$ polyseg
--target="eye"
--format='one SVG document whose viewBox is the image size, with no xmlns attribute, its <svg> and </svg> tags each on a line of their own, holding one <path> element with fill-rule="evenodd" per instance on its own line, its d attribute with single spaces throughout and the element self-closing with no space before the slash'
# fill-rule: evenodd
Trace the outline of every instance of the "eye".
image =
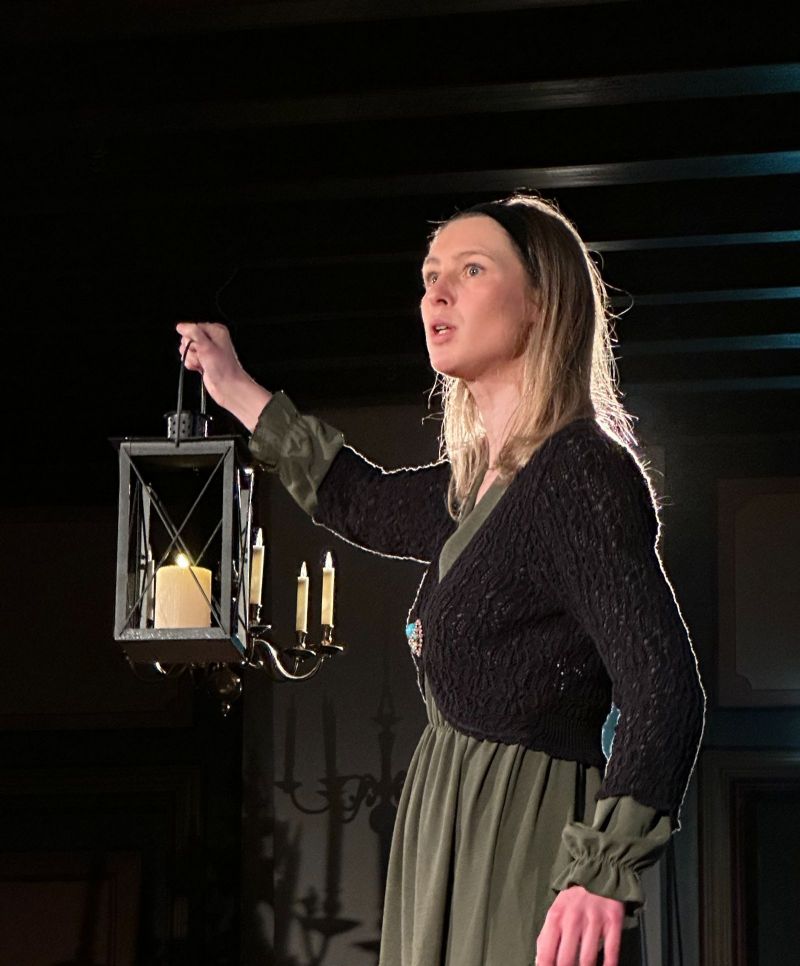
<svg viewBox="0 0 800 966">
<path fill-rule="evenodd" d="M 438 273 L 434 272 L 427 272 L 423 277 L 423 283 L 426 288 L 430 285 L 436 282 L 438 278 Z"/>
<path fill-rule="evenodd" d="M 471 263 L 466 266 L 466 274 L 470 277 L 478 277 L 482 272 L 484 268 L 480 265 L 475 263 Z"/>
</svg>

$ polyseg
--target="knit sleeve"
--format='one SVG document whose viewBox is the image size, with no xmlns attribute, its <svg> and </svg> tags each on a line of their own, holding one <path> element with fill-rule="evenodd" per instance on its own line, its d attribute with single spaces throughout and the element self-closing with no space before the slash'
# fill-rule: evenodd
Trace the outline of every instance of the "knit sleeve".
<svg viewBox="0 0 800 966">
<path fill-rule="evenodd" d="M 382 555 L 431 562 L 455 525 L 447 510 L 446 496 L 449 479 L 449 463 L 443 461 L 425 466 L 385 471 L 345 444 L 341 433 L 316 417 L 299 413 L 283 392 L 275 394 L 262 411 L 250 442 L 250 452 L 264 468 L 277 474 L 291 496 L 318 523 L 359 547 Z"/>
<path fill-rule="evenodd" d="M 576 821 L 566 824 L 562 834 L 562 845 L 553 870 L 551 886 L 555 892 L 578 884 L 594 894 L 624 902 L 625 907 L 625 927 L 630 928 L 638 924 L 637 912 L 645 903 L 639 874 L 659 859 L 667 846 L 674 828 L 673 820 L 665 813 L 641 804 L 629 796 L 602 799 L 597 803 L 593 823 L 589 825 Z"/>
<path fill-rule="evenodd" d="M 356 545 L 385 556 L 416 560 L 428 564 L 436 559 L 443 543 L 456 527 L 447 510 L 447 490 L 450 472 L 449 463 L 441 462 L 414 468 L 404 468 L 387 471 L 373 464 L 352 448 L 345 446 L 332 464 L 318 492 L 318 507 L 313 519 Z"/>
<path fill-rule="evenodd" d="M 550 485 L 541 489 L 546 532 L 543 537 L 550 554 L 553 591 L 595 645 L 611 680 L 613 700 L 620 711 L 612 752 L 596 799 L 625 796 L 677 818 L 698 751 L 703 728 L 705 697 L 689 635 L 656 549 L 660 526 L 649 485 L 633 455 L 596 426 L 564 439 L 552 457 Z"/>
</svg>

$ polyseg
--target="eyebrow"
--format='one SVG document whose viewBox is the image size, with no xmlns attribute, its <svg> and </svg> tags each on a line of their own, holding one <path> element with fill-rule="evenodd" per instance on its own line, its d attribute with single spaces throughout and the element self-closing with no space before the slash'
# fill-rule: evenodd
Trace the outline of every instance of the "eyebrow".
<svg viewBox="0 0 800 966">
<path fill-rule="evenodd" d="M 473 255 L 479 255 L 497 262 L 497 260 L 492 254 L 485 250 L 477 249 L 463 250 L 452 257 L 456 260 Z M 440 263 L 440 259 L 435 256 L 428 255 L 423 262 L 423 266 L 429 263 Z"/>
</svg>

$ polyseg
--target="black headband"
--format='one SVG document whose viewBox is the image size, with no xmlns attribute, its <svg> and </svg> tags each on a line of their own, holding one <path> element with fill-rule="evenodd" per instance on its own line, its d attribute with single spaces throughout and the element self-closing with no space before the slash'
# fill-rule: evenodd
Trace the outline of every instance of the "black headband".
<svg viewBox="0 0 800 966">
<path fill-rule="evenodd" d="M 510 206 L 497 202 L 486 202 L 474 206 L 464 211 L 461 215 L 483 214 L 489 216 L 502 226 L 513 240 L 523 257 L 525 265 L 529 265 L 530 258 L 529 254 L 527 225 L 526 220 L 522 214 L 515 210 L 515 206 Z"/>
</svg>

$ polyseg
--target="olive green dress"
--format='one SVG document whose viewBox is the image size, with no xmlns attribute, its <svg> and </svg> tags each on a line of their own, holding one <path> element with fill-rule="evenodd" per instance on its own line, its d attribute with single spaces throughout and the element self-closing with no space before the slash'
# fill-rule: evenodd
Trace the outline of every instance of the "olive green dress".
<svg viewBox="0 0 800 966">
<path fill-rule="evenodd" d="M 602 777 L 597 769 L 523 748 L 474 738 L 459 733 L 444 720 L 426 686 L 427 723 L 409 768 L 398 812 L 389 867 L 382 935 L 381 966 L 533 966 L 537 937 L 557 890 L 578 883 L 594 893 L 626 901 L 627 913 L 620 966 L 640 964 L 640 937 L 634 910 L 643 900 L 637 873 L 656 860 L 672 832 L 670 819 L 625 797 L 594 802 Z M 445 545 L 438 560 L 440 582 L 479 528 L 491 525 L 490 515 L 506 486 L 497 481 L 474 507 L 475 488 L 464 507 L 458 528 Z"/>
<path fill-rule="evenodd" d="M 626 910 L 620 966 L 638 966 L 641 960 L 637 911 L 644 902 L 638 873 L 658 859 L 674 830 L 671 818 L 626 796 L 594 801 L 602 778 L 597 768 L 553 757 L 544 752 L 473 738 L 458 732 L 442 718 L 426 686 L 427 724 L 410 764 L 395 823 L 385 897 L 380 966 L 534 966 L 537 938 L 556 893 L 574 884 L 625 903 Z M 343 442 L 341 434 L 315 417 L 299 415 L 284 393 L 277 393 L 263 411 L 250 444 L 255 457 L 278 476 L 301 507 L 312 515 L 316 508 L 316 491 Z M 440 581 L 480 527 L 491 526 L 491 514 L 506 486 L 497 480 L 475 506 L 479 480 L 463 507 L 458 526 L 441 551 L 438 564 Z"/>
</svg>

